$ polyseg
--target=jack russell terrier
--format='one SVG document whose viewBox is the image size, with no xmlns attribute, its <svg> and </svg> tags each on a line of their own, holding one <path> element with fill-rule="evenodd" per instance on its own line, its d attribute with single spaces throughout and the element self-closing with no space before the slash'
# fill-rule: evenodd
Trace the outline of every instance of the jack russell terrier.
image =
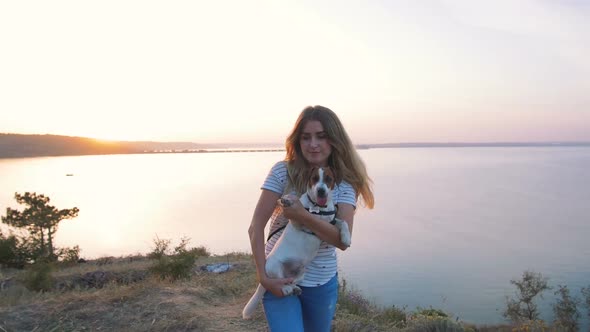
<svg viewBox="0 0 590 332">
<path fill-rule="evenodd" d="M 320 247 L 322 241 L 313 232 L 291 219 L 266 259 L 265 270 L 267 276 L 271 278 L 294 278 L 293 283 L 282 286 L 282 292 L 284 296 L 301 294 L 301 289 L 296 285 L 304 278 L 305 266 L 314 259 Z M 336 218 L 336 208 L 332 199 L 332 193 L 335 183 L 334 172 L 329 167 L 316 168 L 312 169 L 307 191 L 301 195 L 300 200 L 305 209 L 318 216 L 322 219 L 335 225 L 340 231 L 341 242 L 346 246 L 350 246 L 351 236 L 348 225 L 345 221 Z M 251 318 L 255 309 L 266 290 L 260 283 L 256 291 L 244 308 L 242 314 L 244 319 Z M 284 196 L 280 200 L 280 205 L 289 206 L 293 203 Z"/>
</svg>

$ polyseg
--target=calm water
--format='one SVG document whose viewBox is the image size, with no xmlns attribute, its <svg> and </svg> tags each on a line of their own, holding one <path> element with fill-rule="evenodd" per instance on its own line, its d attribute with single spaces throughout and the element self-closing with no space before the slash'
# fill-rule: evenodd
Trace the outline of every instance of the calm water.
<svg viewBox="0 0 590 332">
<path fill-rule="evenodd" d="M 528 148 L 441 148 L 373 149 L 360 151 L 375 182 L 376 206 L 374 210 L 359 209 L 355 221 L 352 247 L 340 256 L 341 276 L 378 304 L 404 306 L 413 309 L 417 306 L 442 308 L 467 321 L 482 323 L 500 323 L 506 296 L 514 293 L 509 279 L 519 278 L 526 268 L 539 272 L 550 278 L 550 285 L 566 284 L 576 296 L 581 288 L 590 284 L 590 147 Z M 192 245 L 204 245 L 217 254 L 235 251 L 250 251 L 247 230 L 262 182 L 273 163 L 283 157 L 283 152 L 257 153 L 167 154 L 64 157 L 0 160 L 0 210 L 3 214 L 7 206 L 18 207 L 13 198 L 14 192 L 34 191 L 48 195 L 58 208 L 80 207 L 80 215 L 77 219 L 63 221 L 57 234 L 58 246 L 80 245 L 84 258 L 149 252 L 154 237 L 173 239 L 175 244 L 183 236 L 190 236 Z M 545 319 L 551 320 L 552 292 L 547 292 L 541 304 Z"/>
</svg>

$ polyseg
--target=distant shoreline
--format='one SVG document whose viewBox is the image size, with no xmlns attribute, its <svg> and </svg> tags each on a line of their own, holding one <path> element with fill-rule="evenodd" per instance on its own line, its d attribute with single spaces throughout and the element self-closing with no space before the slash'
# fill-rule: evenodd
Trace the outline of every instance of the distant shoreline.
<svg viewBox="0 0 590 332">
<path fill-rule="evenodd" d="M 207 144 L 188 142 L 162 142 L 140 141 L 103 141 L 90 138 L 53 135 L 34 135 L 6 134 L 0 133 L 0 159 L 69 156 L 98 155 L 143 154 L 178 153 L 217 153 L 240 152 L 272 152 L 285 151 L 284 147 L 279 144 L 269 143 L 218 144 Z M 569 142 L 483 142 L 477 143 L 455 142 L 413 142 L 369 144 L 356 144 L 358 150 L 390 148 L 455 148 L 478 147 L 590 147 L 590 142 Z"/>
<path fill-rule="evenodd" d="M 430 148 L 435 147 L 590 147 L 590 142 L 481 142 L 477 143 L 455 142 L 438 143 L 432 142 L 425 142 L 423 143 L 396 143 L 374 144 L 363 144 L 357 145 L 357 148 L 405 148 L 426 147 Z"/>
<path fill-rule="evenodd" d="M 567 142 L 545 143 L 516 143 L 508 142 L 506 143 L 399 143 L 377 144 L 362 144 L 356 145 L 356 148 L 360 150 L 390 148 L 449 148 L 472 147 L 590 147 L 590 142 Z M 173 150 L 151 151 L 145 151 L 140 153 L 211 153 L 246 152 L 270 152 L 285 151 L 285 148 L 244 148 L 238 147 L 236 148 L 210 148 L 190 150 Z"/>
<path fill-rule="evenodd" d="M 33 155 L 11 156 L 4 156 L 0 155 L 0 159 L 17 159 L 28 158 L 82 156 L 113 155 L 129 155 L 152 154 L 179 154 L 202 153 L 231 153 L 266 152 L 280 152 L 286 150 L 283 148 L 217 148 L 213 149 L 179 150 L 158 150 L 150 151 L 103 153 L 88 153 L 66 154 L 47 154 Z M 382 149 L 395 149 L 424 148 L 475 148 L 479 147 L 484 148 L 507 147 L 551 147 L 555 148 L 572 147 L 590 147 L 590 143 L 566 143 L 553 144 L 531 143 L 517 143 L 507 144 L 489 143 L 491 144 L 479 143 L 457 144 L 451 143 L 429 144 L 411 143 L 406 144 L 378 145 L 361 145 L 357 146 L 357 150 Z"/>
</svg>

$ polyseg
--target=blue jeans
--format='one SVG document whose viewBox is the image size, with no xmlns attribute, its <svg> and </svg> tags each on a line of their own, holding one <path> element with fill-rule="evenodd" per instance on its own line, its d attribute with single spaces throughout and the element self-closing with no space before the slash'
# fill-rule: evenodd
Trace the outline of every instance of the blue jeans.
<svg viewBox="0 0 590 332">
<path fill-rule="evenodd" d="M 271 332 L 329 332 L 335 312 L 338 295 L 338 273 L 332 279 L 322 286 L 314 287 L 301 287 L 303 293 L 297 297 L 293 295 L 284 297 L 278 297 L 267 291 L 263 297 L 263 305 L 267 321 Z"/>
</svg>

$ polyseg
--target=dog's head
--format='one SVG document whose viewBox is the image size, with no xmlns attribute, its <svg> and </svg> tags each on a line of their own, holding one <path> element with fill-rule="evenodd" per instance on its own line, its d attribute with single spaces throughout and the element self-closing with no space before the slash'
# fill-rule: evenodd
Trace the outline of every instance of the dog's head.
<svg viewBox="0 0 590 332">
<path fill-rule="evenodd" d="M 325 206 L 330 198 L 331 200 L 331 194 L 335 184 L 335 176 L 333 170 L 329 167 L 314 167 L 311 171 L 309 178 L 308 185 L 308 194 L 313 201 L 320 206 Z"/>
</svg>

